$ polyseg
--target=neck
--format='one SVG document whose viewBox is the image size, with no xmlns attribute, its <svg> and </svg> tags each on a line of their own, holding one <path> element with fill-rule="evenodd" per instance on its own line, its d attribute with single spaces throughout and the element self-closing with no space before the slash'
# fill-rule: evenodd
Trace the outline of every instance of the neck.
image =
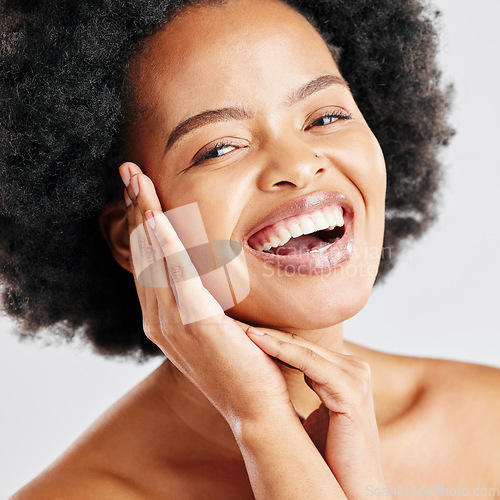
<svg viewBox="0 0 500 500">
<path fill-rule="evenodd" d="M 223 450 L 228 457 L 241 456 L 229 426 L 220 414 L 205 397 L 173 364 L 166 360 L 152 375 L 152 389 L 154 393 L 150 399 L 157 408 L 155 412 L 158 416 L 164 415 L 165 410 L 170 413 L 191 431 L 197 434 L 212 450 L 216 449 L 219 454 Z M 305 382 L 303 372 L 278 363 L 287 384 L 291 402 L 300 416 L 306 417 L 319 406 L 321 402 L 318 397 Z M 338 352 L 344 352 L 344 348 L 342 336 L 342 325 L 336 325 L 325 329 L 312 331 L 296 330 L 287 330 L 328 349 Z"/>
</svg>

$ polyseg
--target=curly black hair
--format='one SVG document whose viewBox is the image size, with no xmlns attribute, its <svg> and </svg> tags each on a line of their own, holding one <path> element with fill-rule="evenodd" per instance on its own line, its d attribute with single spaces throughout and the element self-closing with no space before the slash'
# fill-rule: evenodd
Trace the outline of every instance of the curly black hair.
<svg viewBox="0 0 500 500">
<path fill-rule="evenodd" d="M 43 330 L 71 340 L 78 332 L 101 354 L 126 356 L 141 361 L 162 352 L 143 335 L 141 310 L 132 275 L 117 265 L 99 230 L 98 217 L 105 204 L 124 195 L 117 168 L 121 159 L 120 131 L 126 116 L 126 70 L 129 60 L 141 50 L 143 42 L 188 5 L 219 3 L 208 0 L 0 0 L 0 89 L 0 254 L 3 308 L 16 322 L 21 337 L 34 337 Z M 437 153 L 453 134 L 447 122 L 451 89 L 443 89 L 436 61 L 436 12 L 428 12 L 420 0 L 291 0 L 286 2 L 304 15 L 321 34 L 329 47 L 335 47 L 340 70 L 350 85 L 354 98 L 382 147 L 387 165 L 386 225 L 384 247 L 391 249 L 391 259 L 381 259 L 378 280 L 392 267 L 403 241 L 420 236 L 435 217 L 437 188 L 441 174 Z"/>
</svg>

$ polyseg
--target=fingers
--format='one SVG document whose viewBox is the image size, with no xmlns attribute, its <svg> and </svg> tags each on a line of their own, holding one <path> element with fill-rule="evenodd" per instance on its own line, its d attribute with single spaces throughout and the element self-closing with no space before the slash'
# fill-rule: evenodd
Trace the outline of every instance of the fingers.
<svg viewBox="0 0 500 500">
<path fill-rule="evenodd" d="M 140 274 L 147 266 L 146 260 L 151 260 L 146 257 L 149 251 L 150 241 L 148 236 L 143 226 L 144 221 L 141 212 L 136 209 L 137 203 L 136 194 L 137 188 L 137 184 L 136 180 L 132 180 L 133 169 L 134 165 L 130 163 L 125 163 L 120 166 L 119 171 L 125 186 L 124 193 L 124 197 L 127 208 L 127 218 L 129 234 L 131 241 L 130 265 L 134 272 L 134 277 L 141 283 Z M 134 252 L 132 248 L 139 248 L 142 250 Z"/>
<path fill-rule="evenodd" d="M 150 225 L 146 223 L 145 213 L 151 214 L 152 209 L 161 214 L 161 205 L 152 182 L 147 176 L 143 175 L 139 167 L 132 163 L 128 162 L 121 165 L 119 169 L 123 180 L 126 184 L 125 193 L 125 198 L 128 205 L 127 213 L 129 225 L 130 242 L 134 271 L 140 284 L 145 287 L 162 288 L 169 288 L 168 274 L 165 266 L 164 257 L 161 247 L 154 234 Z M 173 299 L 171 289 L 164 296 L 164 300 L 169 301 Z M 138 178 L 143 177 L 141 182 Z M 127 197 L 131 202 L 127 202 Z"/>
<path fill-rule="evenodd" d="M 282 340 L 272 335 L 264 333 L 260 335 L 256 333 L 256 329 L 250 328 L 246 332 L 256 344 L 268 354 L 298 369 L 317 383 L 323 384 L 328 382 L 327 376 L 330 362 L 321 356 L 317 351 L 304 346 L 297 342 Z"/>
<path fill-rule="evenodd" d="M 250 328 L 247 333 L 251 340 L 265 352 L 301 370 L 311 381 L 310 386 L 316 393 L 329 412 L 325 410 L 311 415 L 311 420 L 303 423 L 306 430 L 324 456 L 326 461 L 348 498 L 360 498 L 365 492 L 366 484 L 385 484 L 383 473 L 378 430 L 376 422 L 370 379 L 370 371 L 368 363 L 357 357 L 344 355 L 330 351 L 299 337 L 283 332 L 277 332 L 256 334 L 255 329 Z M 326 439 L 323 431 L 327 428 Z M 328 419 L 328 426 L 323 425 Z"/>
<path fill-rule="evenodd" d="M 185 325 L 209 318 L 223 317 L 223 310 L 221 306 L 203 285 L 195 267 L 167 217 L 163 212 L 149 212 L 153 216 L 148 218 L 148 223 L 150 223 L 155 237 L 166 260 L 170 284 L 173 288 L 176 301 L 182 322 Z"/>
<path fill-rule="evenodd" d="M 308 340 L 296 334 L 284 331 L 266 328 L 260 328 L 260 331 L 262 331 L 281 341 L 298 345 L 315 352 L 328 361 L 336 363 L 343 367 L 344 365 L 348 370 L 351 365 L 355 365 L 357 361 L 356 357 L 333 351 Z M 238 322 L 245 332 L 247 325 Z"/>
<path fill-rule="evenodd" d="M 284 332 L 274 331 L 270 334 L 261 331 L 261 335 L 256 334 L 256 329 L 251 328 L 246 332 L 253 342 L 269 355 L 303 372 L 311 381 L 309 385 L 318 395 L 324 404 L 331 410 L 337 413 L 351 413 L 361 406 L 365 405 L 369 396 L 371 396 L 370 369 L 369 365 L 363 360 L 354 356 L 350 356 L 331 351 L 299 336 Z"/>
<path fill-rule="evenodd" d="M 134 164 L 126 163 L 120 167 L 120 173 L 125 183 L 129 174 L 130 180 L 126 190 L 132 202 L 129 208 L 134 206 L 134 214 L 129 220 L 134 229 L 131 233 L 131 247 L 134 246 L 134 267 L 141 282 L 146 286 L 154 287 L 160 302 L 170 307 L 174 296 L 182 323 L 186 325 L 208 318 L 221 317 L 223 310 L 219 304 L 203 285 L 196 269 L 191 260 L 189 255 L 167 216 L 162 209 L 152 181 Z M 188 206 L 184 213 L 192 216 L 192 207 Z M 190 221 L 185 219 L 184 225 L 188 226 Z M 171 290 L 165 290 L 170 284 Z"/>
<path fill-rule="evenodd" d="M 265 328 L 259 328 L 259 331 L 267 334 L 280 341 L 294 344 L 305 348 L 304 352 L 313 351 L 324 359 L 337 364 L 339 368 L 344 368 L 348 371 L 351 366 L 355 366 L 357 362 L 357 358 L 354 356 L 347 355 L 327 349 L 296 334 L 280 330 Z M 283 364 L 289 367 L 302 371 L 299 367 L 288 363 L 284 360 L 273 355 L 271 355 Z M 245 323 L 234 320 L 246 333 L 249 328 Z M 305 379 L 312 390 L 312 382 L 308 376 L 306 375 Z M 314 353 L 309 353 L 308 356 L 314 357 Z M 249 331 L 254 331 L 255 329 Z"/>
<path fill-rule="evenodd" d="M 134 165 L 126 163 L 119 167 L 120 174 L 126 186 L 124 190 L 124 197 L 127 208 L 126 212 L 128 224 L 130 243 L 130 253 L 129 260 L 143 315 L 143 327 L 147 336 L 152 340 L 152 332 L 156 330 L 159 324 L 157 299 L 154 289 L 150 287 L 144 286 L 144 279 L 141 275 L 142 271 L 148 268 L 148 262 L 155 258 L 151 256 L 151 246 L 150 239 L 144 224 L 144 220 L 137 206 L 137 202 L 133 187 L 131 183 L 131 176 L 132 172 L 129 167 Z"/>
</svg>

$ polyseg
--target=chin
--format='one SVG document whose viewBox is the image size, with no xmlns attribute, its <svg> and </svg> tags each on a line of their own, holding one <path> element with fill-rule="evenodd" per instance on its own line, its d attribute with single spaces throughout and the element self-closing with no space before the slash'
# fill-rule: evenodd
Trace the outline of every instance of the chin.
<svg viewBox="0 0 500 500">
<path fill-rule="evenodd" d="M 282 282 L 279 286 L 268 287 L 260 279 L 258 287 L 252 286 L 249 296 L 234 307 L 226 311 L 227 315 L 240 321 L 257 326 L 280 329 L 309 330 L 323 329 L 341 323 L 357 314 L 366 304 L 370 296 L 377 273 L 363 274 L 358 271 L 354 277 L 338 276 L 334 279 L 317 276 L 305 278 L 309 283 L 301 282 L 300 278 L 291 280 L 288 284 Z"/>
</svg>

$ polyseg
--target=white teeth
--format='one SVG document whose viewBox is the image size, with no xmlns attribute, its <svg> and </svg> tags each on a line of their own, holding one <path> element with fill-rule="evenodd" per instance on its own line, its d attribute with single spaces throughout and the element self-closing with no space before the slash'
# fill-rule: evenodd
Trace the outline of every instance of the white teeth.
<svg viewBox="0 0 500 500">
<path fill-rule="evenodd" d="M 271 236 L 269 240 L 271 247 L 279 247 L 281 242 L 279 238 L 275 236 Z"/>
<path fill-rule="evenodd" d="M 290 240 L 292 236 L 289 231 L 285 228 L 280 228 L 278 232 L 278 237 L 280 240 L 280 246 L 284 245 L 286 243 Z"/>
<path fill-rule="evenodd" d="M 317 249 L 310 250 L 310 253 L 322 253 L 327 251 L 333 244 L 334 243 L 331 243 L 327 245 Z"/>
<path fill-rule="evenodd" d="M 321 230 L 326 229 L 329 225 L 326 218 L 325 217 L 321 212 L 317 212 L 313 214 L 312 215 L 312 219 L 316 227 L 316 230 Z"/>
<path fill-rule="evenodd" d="M 331 228 L 331 227 L 335 227 L 337 223 L 336 219 L 330 212 L 326 212 L 325 215 L 325 217 L 328 223 L 328 227 Z"/>
<path fill-rule="evenodd" d="M 344 225 L 344 222 L 342 214 L 343 213 L 341 208 L 339 207 L 335 207 L 331 213 L 335 220 L 336 224 L 336 225 L 340 227 Z"/>
<path fill-rule="evenodd" d="M 314 232 L 318 230 L 312 220 L 308 217 L 300 217 L 299 220 L 299 224 L 303 234 L 309 234 Z"/>
<path fill-rule="evenodd" d="M 291 238 L 295 238 L 325 229 L 331 230 L 337 226 L 342 227 L 344 224 L 341 207 L 336 206 L 334 207 L 330 206 L 320 211 L 298 217 L 298 222 L 291 222 L 279 228 L 277 236 L 273 235 L 267 241 L 262 244 L 253 245 L 254 249 L 260 251 L 267 251 L 272 248 L 276 248 L 285 245 Z M 310 252 L 325 252 L 333 243 L 312 251 Z"/>
<path fill-rule="evenodd" d="M 338 212 L 337 220 L 337 224 L 340 228 L 341 227 L 344 225 L 344 219 L 341 211 Z"/>
<path fill-rule="evenodd" d="M 298 237 L 302 235 L 303 234 L 299 224 L 294 222 L 294 223 L 291 224 L 288 229 L 292 237 Z"/>
</svg>

